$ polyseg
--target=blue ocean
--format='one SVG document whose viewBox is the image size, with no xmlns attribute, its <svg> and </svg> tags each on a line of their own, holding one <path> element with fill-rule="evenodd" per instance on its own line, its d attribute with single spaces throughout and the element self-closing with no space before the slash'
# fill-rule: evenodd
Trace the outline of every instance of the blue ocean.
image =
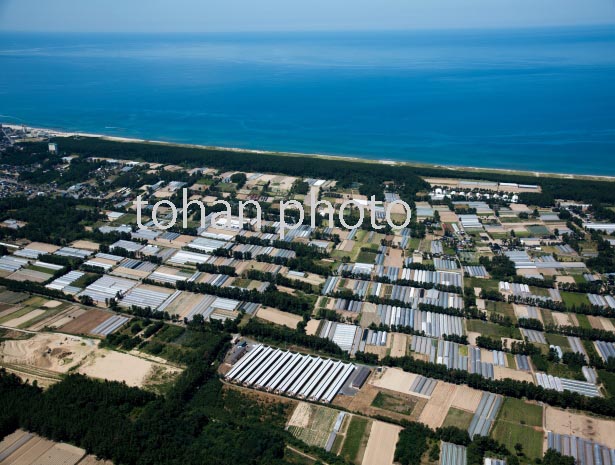
<svg viewBox="0 0 615 465">
<path fill-rule="evenodd" d="M 147 139 L 266 150 L 342 155 L 433 164 L 588 174 L 615 175 L 615 27 L 483 31 L 457 31 L 164 35 L 108 35 L 0 33 L 0 118 L 2 122 Z"/>
</svg>

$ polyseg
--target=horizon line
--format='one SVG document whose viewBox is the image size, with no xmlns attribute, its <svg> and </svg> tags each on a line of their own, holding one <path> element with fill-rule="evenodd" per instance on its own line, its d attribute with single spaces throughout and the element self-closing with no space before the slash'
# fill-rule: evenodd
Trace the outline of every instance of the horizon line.
<svg viewBox="0 0 615 465">
<path fill-rule="evenodd" d="M 298 34 L 331 33 L 384 33 L 439 32 L 445 31 L 456 32 L 482 31 L 497 32 L 516 30 L 520 31 L 541 30 L 574 29 L 603 28 L 615 27 L 615 21 L 582 24 L 536 25 L 479 26 L 431 27 L 422 27 L 379 29 L 355 28 L 342 28 L 338 29 L 326 28 L 298 29 L 254 29 L 232 30 L 204 30 L 174 31 L 170 30 L 160 31 L 142 31 L 120 30 L 115 31 L 103 30 L 39 30 L 17 29 L 0 29 L 0 34 L 71 34 L 126 35 L 164 35 L 227 34 L 259 34 L 294 33 Z"/>
</svg>

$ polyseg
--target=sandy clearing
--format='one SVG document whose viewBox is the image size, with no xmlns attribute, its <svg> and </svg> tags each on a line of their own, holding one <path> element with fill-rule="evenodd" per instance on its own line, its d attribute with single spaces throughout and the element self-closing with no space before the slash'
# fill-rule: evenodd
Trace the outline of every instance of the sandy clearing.
<svg viewBox="0 0 615 465">
<path fill-rule="evenodd" d="M 92 377 L 109 380 L 124 382 L 130 386 L 142 387 L 153 373 L 155 367 L 163 367 L 162 365 L 128 354 L 114 351 L 104 350 L 100 350 L 90 356 L 86 362 L 78 368 L 78 372 Z M 179 372 L 179 370 L 173 368 L 165 367 L 167 371 Z"/>
<path fill-rule="evenodd" d="M 402 268 L 403 264 L 403 258 L 401 249 L 393 249 L 391 248 L 388 255 L 385 257 L 385 261 L 384 265 L 386 266 Z"/>
<path fill-rule="evenodd" d="M 552 431 L 559 434 L 574 435 L 598 442 L 611 448 L 615 448 L 615 436 L 612 432 L 613 428 L 613 422 L 567 411 L 557 409 L 547 405 L 545 410 L 546 426 L 546 430 Z"/>
<path fill-rule="evenodd" d="M 568 314 L 565 313 L 552 311 L 552 316 L 556 324 L 560 326 L 568 326 L 572 324 L 572 323 L 569 318 Z"/>
<path fill-rule="evenodd" d="M 479 390 L 474 389 L 464 385 L 458 385 L 452 400 L 451 407 L 453 407 L 464 410 L 474 413 L 477 409 L 481 399 L 483 393 Z"/>
<path fill-rule="evenodd" d="M 442 426 L 450 408 L 458 386 L 446 383 L 438 382 L 427 404 L 423 410 L 418 420 L 433 429 Z"/>
<path fill-rule="evenodd" d="M 406 372 L 398 368 L 383 368 L 383 373 L 379 376 L 375 375 L 369 383 L 375 386 L 405 394 L 410 394 L 410 387 L 418 375 Z"/>
<path fill-rule="evenodd" d="M 597 317 L 589 315 L 587 315 L 588 323 L 589 321 L 590 325 L 593 329 L 597 329 L 602 330 L 603 328 L 601 320 Z"/>
<path fill-rule="evenodd" d="M 71 247 L 88 250 L 93 251 L 98 251 L 100 246 L 100 244 L 91 241 L 83 240 L 77 240 L 71 244 Z"/>
<path fill-rule="evenodd" d="M 390 354 L 391 357 L 402 357 L 406 355 L 407 349 L 409 345 L 409 336 L 405 334 L 397 333 L 392 333 L 391 351 Z"/>
<path fill-rule="evenodd" d="M 298 315 L 292 314 L 278 310 L 273 308 L 265 307 L 261 307 L 255 315 L 259 318 L 271 322 L 275 324 L 286 326 L 292 329 L 296 328 L 298 323 L 302 321 L 302 318 Z"/>
<path fill-rule="evenodd" d="M 522 371 L 507 367 L 494 366 L 494 379 L 498 380 L 503 379 L 509 378 L 514 380 L 523 381 L 527 381 L 535 385 L 534 379 L 530 373 Z"/>
<path fill-rule="evenodd" d="M 310 320 L 309 320 L 306 326 L 306 334 L 309 335 L 313 335 L 317 334 L 321 320 L 312 319 Z"/>
<path fill-rule="evenodd" d="M 8 340 L 0 343 L 0 360 L 9 363 L 24 365 L 29 365 L 57 372 L 64 373 L 79 363 L 96 349 L 97 341 L 84 339 L 80 337 L 49 333 L 39 333 L 26 340 Z"/>
<path fill-rule="evenodd" d="M 476 340 L 480 335 L 481 337 L 481 333 L 469 331 L 467 331 L 468 344 L 476 346 Z"/>
<path fill-rule="evenodd" d="M 493 363 L 493 353 L 491 350 L 487 350 L 487 349 L 482 348 L 480 349 L 481 355 L 481 361 L 484 362 L 489 363 Z"/>
<path fill-rule="evenodd" d="M 44 314 L 46 310 L 38 309 L 37 310 L 33 310 L 22 316 L 8 321 L 3 324 L 9 327 L 16 328 L 22 324 Z"/>
<path fill-rule="evenodd" d="M 378 421 L 373 421 L 363 460 L 361 465 L 389 465 L 393 464 L 395 450 L 399 435 L 402 428 L 398 426 Z"/>
<path fill-rule="evenodd" d="M 60 247 L 52 244 L 50 244 L 39 242 L 33 242 L 29 244 L 24 248 L 27 249 L 34 250 L 46 253 L 52 253 L 60 249 Z"/>
<path fill-rule="evenodd" d="M 291 417 L 288 422 L 288 426 L 292 427 L 307 428 L 309 424 L 312 412 L 310 404 L 303 402 L 299 402 L 296 407 Z"/>
<path fill-rule="evenodd" d="M 52 301 L 45 302 L 43 305 L 43 307 L 48 308 L 55 308 L 61 305 L 62 303 L 62 302 L 54 300 L 50 300 Z"/>
<path fill-rule="evenodd" d="M 610 319 L 603 317 L 598 317 L 601 322 L 603 327 L 606 331 L 615 332 L 615 327 Z"/>
</svg>

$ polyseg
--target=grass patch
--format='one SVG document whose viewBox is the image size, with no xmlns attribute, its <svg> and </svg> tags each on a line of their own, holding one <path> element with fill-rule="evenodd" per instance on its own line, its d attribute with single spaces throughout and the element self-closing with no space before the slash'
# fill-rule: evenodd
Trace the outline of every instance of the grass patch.
<svg viewBox="0 0 615 465">
<path fill-rule="evenodd" d="M 519 329 L 515 327 L 507 327 L 492 323 L 479 320 L 467 320 L 467 327 L 468 331 L 477 332 L 485 336 L 497 338 L 505 337 L 508 338 L 521 339 L 521 335 Z"/>
<path fill-rule="evenodd" d="M 542 414 L 543 410 L 541 406 L 533 404 L 527 403 L 520 399 L 506 397 L 498 416 L 498 420 L 509 422 L 518 423 L 522 425 L 535 426 L 542 426 Z"/>
<path fill-rule="evenodd" d="M 367 443 L 366 431 L 369 424 L 369 419 L 353 416 L 346 433 L 346 438 L 339 456 L 350 462 L 357 463 L 361 460 L 357 456 L 363 445 L 363 448 Z"/>
<path fill-rule="evenodd" d="M 514 451 L 515 444 L 519 443 L 523 445 L 523 451 L 527 457 L 534 459 L 542 457 L 543 433 L 529 426 L 525 426 L 517 423 L 511 423 L 503 421 L 497 421 L 491 435 L 494 439 L 505 445 L 510 451 Z"/>
<path fill-rule="evenodd" d="M 459 409 L 451 407 L 446 417 L 442 426 L 447 427 L 451 426 L 456 427 L 460 429 L 467 430 L 469 427 L 473 417 L 472 413 Z"/>
<path fill-rule="evenodd" d="M 412 412 L 416 404 L 415 400 L 410 400 L 390 394 L 386 394 L 382 392 L 378 392 L 378 393 L 372 402 L 372 406 L 382 409 L 406 415 L 410 415 Z"/>
<path fill-rule="evenodd" d="M 586 315 L 581 314 L 577 314 L 576 316 L 580 327 L 586 329 L 591 329 L 592 327 Z"/>
<path fill-rule="evenodd" d="M 555 345 L 560 347 L 565 352 L 571 350 L 567 337 L 562 335 L 557 334 L 545 333 L 545 337 L 547 341 L 550 345 Z"/>
<path fill-rule="evenodd" d="M 578 307 L 584 305 L 589 305 L 590 303 L 588 298 L 586 294 L 561 291 L 560 293 L 562 297 L 564 303 L 567 308 Z"/>
<path fill-rule="evenodd" d="M 244 288 L 248 288 L 251 282 L 251 279 L 241 278 L 237 278 L 233 281 L 232 285 L 236 287 Z"/>
<path fill-rule="evenodd" d="M 608 396 L 611 397 L 615 396 L 615 373 L 612 373 L 605 370 L 598 370 L 598 375 L 600 380 L 603 384 Z"/>
<path fill-rule="evenodd" d="M 363 263 L 370 263 L 368 264 L 374 263 L 377 255 L 376 253 L 370 251 L 366 251 L 362 250 L 358 255 L 356 259 L 356 262 Z"/>
</svg>

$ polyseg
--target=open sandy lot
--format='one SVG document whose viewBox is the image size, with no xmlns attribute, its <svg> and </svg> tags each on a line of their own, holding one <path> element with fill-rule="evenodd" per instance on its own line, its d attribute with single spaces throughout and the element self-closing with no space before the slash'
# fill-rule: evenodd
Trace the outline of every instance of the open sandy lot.
<svg viewBox="0 0 615 465">
<path fill-rule="evenodd" d="M 55 308 L 61 305 L 62 303 L 62 302 L 54 300 L 46 302 L 43 305 L 43 307 L 48 308 Z"/>
<path fill-rule="evenodd" d="M 321 321 L 316 319 L 312 319 L 310 320 L 309 320 L 306 326 L 306 334 L 309 335 L 313 335 L 317 334 Z"/>
<path fill-rule="evenodd" d="M 418 420 L 433 429 L 441 427 L 445 419 L 452 404 L 453 400 L 456 395 L 456 390 L 460 387 L 455 385 L 447 383 L 438 382 L 428 402 Z"/>
<path fill-rule="evenodd" d="M 399 435 L 402 428 L 398 426 L 378 421 L 374 421 L 372 425 L 370 434 L 363 459 L 362 465 L 389 465 L 393 464 L 395 450 Z"/>
<path fill-rule="evenodd" d="M 545 412 L 546 424 L 546 429 L 554 432 L 560 434 L 574 435 L 600 443 L 611 448 L 615 448 L 615 435 L 611 433 L 613 432 L 613 425 L 612 421 L 605 420 L 561 410 L 554 408 L 550 406 L 546 406 Z"/>
<path fill-rule="evenodd" d="M 305 428 L 309 425 L 309 421 L 311 416 L 311 408 L 310 404 L 303 402 L 299 402 L 292 415 L 288 422 L 288 426 L 293 426 L 301 428 Z"/>
<path fill-rule="evenodd" d="M 94 242 L 85 240 L 77 240 L 71 244 L 71 247 L 88 250 L 94 251 L 98 251 L 100 246 L 100 245 Z"/>
<path fill-rule="evenodd" d="M 391 346 L 391 350 L 390 357 L 401 357 L 406 355 L 407 349 L 409 345 L 409 336 L 405 334 L 397 333 L 391 333 L 392 339 Z"/>
<path fill-rule="evenodd" d="M 66 373 L 95 351 L 97 347 L 97 341 L 75 336 L 49 333 L 39 333 L 27 340 L 8 340 L 0 343 L 0 361 L 6 363 L 32 366 L 60 373 Z"/>
<path fill-rule="evenodd" d="M 78 372 L 96 378 L 125 382 L 128 386 L 142 386 L 148 383 L 150 377 L 155 374 L 156 368 L 163 369 L 168 372 L 179 372 L 177 368 L 166 367 L 144 359 L 131 355 L 119 352 L 106 350 L 99 350 L 93 354 L 79 367 Z"/>
<path fill-rule="evenodd" d="M 592 328 L 614 332 L 615 328 L 612 322 L 608 319 L 603 317 L 599 317 L 588 315 L 587 317 L 590 324 Z"/>
<path fill-rule="evenodd" d="M 451 407 L 468 411 L 474 413 L 478 407 L 481 398 L 483 393 L 479 390 L 474 389 L 464 385 L 458 385 L 452 400 Z"/>
<path fill-rule="evenodd" d="M 405 394 L 410 394 L 410 387 L 418 375 L 406 372 L 398 368 L 383 368 L 383 373 L 379 375 L 375 374 L 370 383 L 375 386 Z"/>
<path fill-rule="evenodd" d="M 573 324 L 569 317 L 569 314 L 558 312 L 552 311 L 552 316 L 556 324 L 560 326 L 569 326 Z"/>
<path fill-rule="evenodd" d="M 60 247 L 52 244 L 43 243 L 39 242 L 33 242 L 24 248 L 27 249 L 39 251 L 45 253 L 52 253 L 58 250 L 59 250 Z"/>
<path fill-rule="evenodd" d="M 401 268 L 403 265 L 402 249 L 395 249 L 391 248 L 388 255 L 385 258 L 385 266 L 388 266 Z"/>
<path fill-rule="evenodd" d="M 275 324 L 286 326 L 290 328 L 295 329 L 298 323 L 302 321 L 302 318 L 298 315 L 293 314 L 281 311 L 273 308 L 265 307 L 261 307 L 255 315 L 259 318 L 271 322 Z"/>
<path fill-rule="evenodd" d="M 534 380 L 531 374 L 527 372 L 513 369 L 508 367 L 494 366 L 494 378 L 497 380 L 508 378 L 515 380 L 522 381 L 527 381 L 534 384 Z"/>
</svg>

